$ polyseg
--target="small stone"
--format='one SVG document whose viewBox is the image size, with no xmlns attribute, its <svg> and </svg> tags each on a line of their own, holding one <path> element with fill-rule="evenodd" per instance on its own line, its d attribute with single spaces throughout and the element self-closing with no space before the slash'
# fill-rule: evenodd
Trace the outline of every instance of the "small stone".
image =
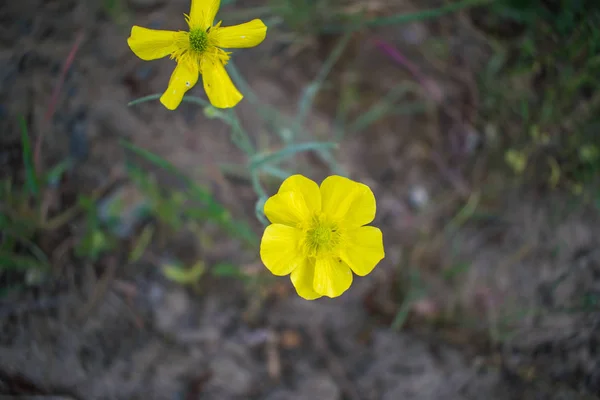
<svg viewBox="0 0 600 400">
<path fill-rule="evenodd" d="M 166 294 L 163 302 L 156 307 L 154 316 L 156 328 L 160 331 L 166 333 L 175 333 L 179 331 L 179 325 L 189 310 L 191 305 L 189 298 L 185 291 L 181 289 L 177 289 Z"/>
<path fill-rule="evenodd" d="M 296 398 L 299 400 L 308 400 L 321 399 L 336 400 L 341 399 L 341 392 L 339 388 L 330 376 L 326 374 L 320 374 L 309 377 L 299 384 L 300 389 L 300 395 Z"/>
<path fill-rule="evenodd" d="M 241 396 L 246 394 L 250 391 L 252 384 L 252 376 L 249 370 L 242 366 L 240 362 L 228 357 L 218 357 L 212 365 L 212 383 L 222 389 L 233 395 Z M 313 397 L 317 399 L 322 397 Z"/>
<path fill-rule="evenodd" d="M 465 151 L 469 154 L 473 153 L 480 145 L 481 143 L 481 137 L 472 127 L 468 127 L 465 129 L 467 129 L 465 141 Z"/>
<path fill-rule="evenodd" d="M 421 45 L 427 40 L 430 35 L 424 23 L 416 22 L 415 23 L 407 24 L 401 31 L 401 36 L 404 41 L 409 44 L 414 45 Z"/>
<path fill-rule="evenodd" d="M 409 194 L 409 201 L 411 205 L 417 209 L 422 209 L 426 207 L 429 201 L 429 195 L 425 187 L 419 185 L 412 188 Z"/>
</svg>

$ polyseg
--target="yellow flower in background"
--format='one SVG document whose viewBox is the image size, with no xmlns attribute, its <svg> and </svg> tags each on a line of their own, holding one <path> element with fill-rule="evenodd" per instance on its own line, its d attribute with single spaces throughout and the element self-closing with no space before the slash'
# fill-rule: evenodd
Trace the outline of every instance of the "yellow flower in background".
<svg viewBox="0 0 600 400">
<path fill-rule="evenodd" d="M 132 51 L 143 60 L 152 60 L 169 56 L 177 61 L 177 65 L 170 79 L 167 90 L 159 100 L 167 109 L 174 110 L 179 106 L 185 93 L 197 83 L 199 74 L 202 74 L 204 88 L 212 105 L 218 108 L 232 108 L 244 97 L 234 85 L 225 69 L 231 53 L 221 48 L 247 48 L 257 46 L 265 39 L 267 28 L 260 19 L 229 27 L 221 27 L 221 22 L 212 25 L 220 6 L 220 0 L 192 0 L 190 14 L 184 16 L 189 27 L 189 32 L 177 31 L 156 30 L 133 26 L 127 42 Z"/>
<path fill-rule="evenodd" d="M 284 180 L 277 194 L 268 199 L 264 207 L 265 216 L 273 223 L 265 229 L 260 246 L 260 256 L 266 267 L 275 275 L 282 276 L 291 274 L 291 280 L 298 294 L 305 299 L 312 300 L 323 296 L 338 297 L 349 288 L 353 280 L 353 272 L 361 277 L 369 274 L 384 256 L 382 232 L 377 228 L 365 225 L 373 221 L 376 211 L 376 199 L 368 186 L 340 176 L 330 176 L 321 183 L 320 187 L 313 181 L 301 175 L 295 175 Z"/>
</svg>

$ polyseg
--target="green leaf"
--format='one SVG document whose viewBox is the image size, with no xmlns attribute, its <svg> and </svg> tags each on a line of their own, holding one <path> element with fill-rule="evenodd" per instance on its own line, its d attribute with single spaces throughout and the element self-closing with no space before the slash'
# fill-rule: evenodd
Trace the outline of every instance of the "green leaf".
<svg viewBox="0 0 600 400">
<path fill-rule="evenodd" d="M 162 270 L 164 276 L 168 279 L 172 281 L 180 284 L 185 285 L 191 284 L 196 282 L 203 276 L 206 271 L 204 263 L 199 259 L 191 268 L 187 268 L 177 263 L 163 265 Z"/>
<path fill-rule="evenodd" d="M 46 184 L 51 185 L 57 185 L 60 181 L 63 174 L 71 167 L 72 163 L 70 159 L 68 159 L 61 162 L 50 169 L 46 174 L 44 179 Z"/>
<path fill-rule="evenodd" d="M 21 116 L 19 119 L 19 124 L 21 128 L 23 158 L 26 176 L 26 185 L 31 195 L 37 197 L 39 193 L 39 185 L 38 178 L 36 174 L 30 138 L 29 135 L 25 119 Z"/>
<path fill-rule="evenodd" d="M 442 275 L 445 280 L 451 280 L 455 278 L 460 275 L 462 275 L 467 272 L 470 268 L 471 264 L 464 262 L 455 265 L 442 271 Z"/>
<path fill-rule="evenodd" d="M 310 142 L 306 143 L 303 143 L 291 145 L 286 147 L 281 150 L 267 154 L 258 154 L 250 159 L 250 168 L 254 170 L 262 168 L 266 165 L 280 162 L 284 160 L 292 157 L 298 153 L 308 151 L 316 151 L 337 148 L 338 144 L 329 142 Z"/>
</svg>

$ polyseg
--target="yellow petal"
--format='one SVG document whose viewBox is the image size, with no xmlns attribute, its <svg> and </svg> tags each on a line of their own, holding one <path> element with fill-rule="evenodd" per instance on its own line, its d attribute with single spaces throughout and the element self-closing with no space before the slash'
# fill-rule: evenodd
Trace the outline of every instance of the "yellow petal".
<svg viewBox="0 0 600 400">
<path fill-rule="evenodd" d="M 265 203 L 264 210 L 266 216 L 273 224 L 281 224 L 293 227 L 297 227 L 301 224 L 309 219 L 311 215 L 304 198 L 301 193 L 290 191 L 282 193 L 279 193 L 269 198 Z"/>
<path fill-rule="evenodd" d="M 222 48 L 250 48 L 258 45 L 266 38 L 267 26 L 259 19 L 255 19 L 249 22 L 229 27 L 221 27 L 210 30 L 209 35 L 210 39 L 214 41 L 215 46 Z"/>
<path fill-rule="evenodd" d="M 176 39 L 179 33 L 172 31 L 147 29 L 139 26 L 133 26 L 131 32 L 130 36 L 127 40 L 127 42 L 132 51 L 140 58 L 144 60 L 152 60 L 162 58 L 172 53 L 177 50 L 176 43 Z"/>
<path fill-rule="evenodd" d="M 214 107 L 221 108 L 231 108 L 238 104 L 243 97 L 234 85 L 225 69 L 223 64 L 217 57 L 206 57 L 202 63 L 202 71 L 204 88 L 211 103 Z"/>
<path fill-rule="evenodd" d="M 183 63 L 178 63 L 171 76 L 167 90 L 163 94 L 160 99 L 161 103 L 169 110 L 173 110 L 177 108 L 181 102 L 185 93 L 193 87 L 198 82 L 198 71 L 190 69 L 190 65 Z"/>
<path fill-rule="evenodd" d="M 307 300 L 314 300 L 323 296 L 319 294 L 313 289 L 315 264 L 305 259 L 305 263 L 292 271 L 290 278 L 299 296 Z"/>
<path fill-rule="evenodd" d="M 336 220 L 343 225 L 351 227 L 359 227 L 373 221 L 376 211 L 376 203 L 374 195 L 370 188 L 362 183 L 356 182 L 344 177 L 338 176 L 330 176 L 323 181 L 320 188 L 322 199 L 322 210 L 327 216 Z"/>
<path fill-rule="evenodd" d="M 278 192 L 279 193 L 283 193 L 289 191 L 293 191 L 302 194 L 303 197 L 310 212 L 317 212 L 321 210 L 321 194 L 318 185 L 313 181 L 301 175 L 297 174 L 289 177 L 283 182 Z"/>
<path fill-rule="evenodd" d="M 265 229 L 261 242 L 260 249 L 260 256 L 264 264 L 274 275 L 281 276 L 289 274 L 298 266 L 304 262 L 304 258 L 299 251 L 299 245 L 302 233 L 300 230 L 285 225 L 277 224 L 272 224 Z"/>
<path fill-rule="evenodd" d="M 199 28 L 206 30 L 212 26 L 216 15 L 220 7 L 220 0 L 192 0 L 189 20 L 190 29 Z"/>
<path fill-rule="evenodd" d="M 345 263 L 347 263 L 354 273 L 360 276 L 364 276 L 370 273 L 375 267 L 385 256 L 382 233 L 377 227 L 365 226 L 346 232 L 345 237 L 346 246 L 341 249 L 340 256 Z"/>
<path fill-rule="evenodd" d="M 317 258 L 315 264 L 314 279 L 313 286 L 315 291 L 320 294 L 331 298 L 340 296 L 343 293 L 351 286 L 353 280 L 353 276 L 349 266 L 345 264 L 342 260 L 330 257 L 324 258 Z"/>
</svg>

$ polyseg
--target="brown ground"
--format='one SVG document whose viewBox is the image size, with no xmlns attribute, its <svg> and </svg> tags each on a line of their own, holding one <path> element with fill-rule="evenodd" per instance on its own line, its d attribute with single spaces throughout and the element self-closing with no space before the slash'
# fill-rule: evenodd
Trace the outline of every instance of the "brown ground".
<svg viewBox="0 0 600 400">
<path fill-rule="evenodd" d="M 286 278 L 280 278 L 264 299 L 235 280 L 209 280 L 198 293 L 166 280 L 149 260 L 125 266 L 119 253 L 96 262 L 62 266 L 60 278 L 50 291 L 24 291 L 0 303 L 0 393 L 8 395 L 43 395 L 63 399 L 383 399 L 387 400 L 470 399 L 591 399 L 600 392 L 599 321 L 597 313 L 583 311 L 582 301 L 600 291 L 597 215 L 561 196 L 518 189 L 490 166 L 493 152 L 492 127 L 477 116 L 479 96 L 474 76 L 490 54 L 466 13 L 430 23 L 382 29 L 356 36 L 333 72 L 332 84 L 318 97 L 317 110 L 310 114 L 306 138 L 332 139 L 334 105 L 344 89 L 355 88 L 361 96 L 351 115 L 378 100 L 394 84 L 413 81 L 411 76 L 377 49 L 370 39 L 376 35 L 394 44 L 424 72 L 430 92 L 419 90 L 411 97 L 427 105 L 422 113 L 387 117 L 361 134 L 347 135 L 335 154 L 347 174 L 372 186 L 380 206 L 375 224 L 384 230 L 387 257 L 371 276 L 359 279 L 342 298 L 306 302 L 294 295 Z M 244 156 L 230 144 L 228 128 L 220 121 L 207 119 L 197 106 L 186 104 L 170 113 L 156 101 L 128 108 L 127 101 L 163 90 L 174 63 L 167 60 L 143 63 L 125 45 L 130 23 L 120 25 L 102 13 L 99 1 L 23 0 L 0 5 L 0 119 L 3 171 L 20 164 L 16 115 L 25 115 L 34 134 L 45 131 L 44 159 L 49 163 L 69 155 L 81 158 L 68 183 L 70 191 L 90 192 L 122 174 L 125 156 L 118 140 L 126 139 L 171 161 L 191 177 L 211 187 L 236 216 L 252 215 L 256 197 L 248 181 L 221 175 L 218 164 L 244 162 Z M 332 43 L 325 37 L 307 44 L 305 49 L 283 48 L 276 34 L 257 49 L 236 52 L 235 62 L 260 100 L 292 116 L 303 87 L 315 76 Z M 255 252 L 244 251 L 236 242 L 213 237 L 213 245 L 186 244 L 190 237 L 178 236 L 156 250 L 160 258 L 172 252 L 192 260 L 200 254 L 207 262 L 234 261 L 250 272 L 262 268 Z M 188 0 L 174 0 L 165 5 L 160 1 L 132 1 L 130 22 L 182 30 Z M 244 126 L 265 149 L 279 146 L 275 136 L 262 134 L 267 128 L 247 98 L 238 109 Z M 43 121 L 61 66 L 79 34 L 84 38 L 60 95 L 51 124 Z M 313 155 L 299 160 L 298 171 L 317 180 L 328 173 L 322 160 Z M 447 40 L 447 55 L 435 54 L 424 45 L 436 38 Z M 400 331 L 391 330 L 390 324 L 403 306 L 409 314 Z M 130 184 L 125 183 L 118 190 L 138 195 Z M 419 201 L 419 194 L 426 193 L 428 201 Z M 164 176 L 164 185 L 175 185 Z M 203 96 L 200 86 L 193 93 Z"/>
</svg>

